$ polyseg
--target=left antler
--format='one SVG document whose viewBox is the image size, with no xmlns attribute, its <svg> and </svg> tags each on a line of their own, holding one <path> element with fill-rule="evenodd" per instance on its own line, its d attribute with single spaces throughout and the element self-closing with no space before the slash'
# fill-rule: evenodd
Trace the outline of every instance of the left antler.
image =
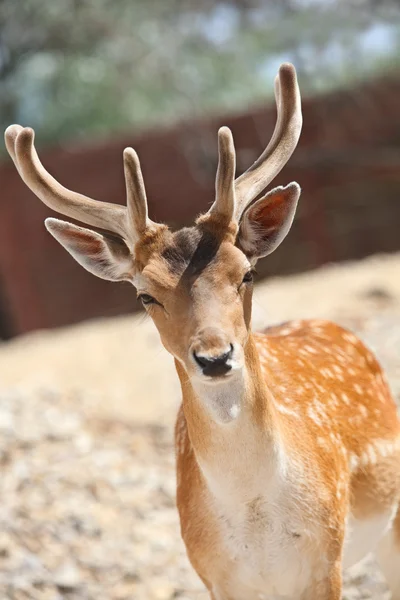
<svg viewBox="0 0 400 600">
<path fill-rule="evenodd" d="M 288 63 L 283 63 L 275 80 L 275 94 L 278 114 L 275 129 L 267 147 L 253 165 L 234 182 L 235 205 L 231 215 L 238 222 L 245 209 L 272 181 L 288 161 L 296 147 L 300 136 L 302 126 L 301 99 L 294 66 Z M 226 197 L 231 197 L 232 193 L 230 179 L 225 175 L 235 170 L 235 152 L 229 129 L 223 127 L 226 151 L 219 153 L 219 164 L 217 178 L 217 200 L 209 211 L 214 213 L 226 210 L 221 206 L 227 203 Z"/>
</svg>

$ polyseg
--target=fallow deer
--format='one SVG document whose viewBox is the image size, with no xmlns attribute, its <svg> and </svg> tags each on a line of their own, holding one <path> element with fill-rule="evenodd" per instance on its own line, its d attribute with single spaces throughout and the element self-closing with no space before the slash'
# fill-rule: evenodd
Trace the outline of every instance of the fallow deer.
<svg viewBox="0 0 400 600">
<path fill-rule="evenodd" d="M 103 279 L 132 282 L 157 328 L 165 348 L 173 355 L 184 398 L 176 423 L 177 499 L 182 534 L 190 561 L 214 600 L 339 600 L 342 592 L 342 570 L 375 550 L 395 600 L 400 600 L 400 429 L 395 404 L 377 360 L 356 336 L 333 323 L 316 320 L 290 322 L 256 334 L 251 331 L 251 310 L 254 264 L 277 248 L 291 227 L 300 193 L 297 182 L 277 188 L 258 198 L 286 163 L 297 145 L 302 123 L 300 98 L 294 66 L 283 64 L 276 79 L 277 122 L 271 141 L 258 160 L 235 181 L 235 152 L 230 129 L 220 128 L 215 200 L 210 209 L 197 219 L 194 226 L 175 231 L 149 220 L 144 186 L 137 154 L 129 148 L 123 152 L 128 207 L 95 201 L 62 187 L 42 166 L 35 150 L 33 130 L 14 125 L 6 129 L 6 146 L 24 182 L 48 207 L 88 225 L 90 229 L 52 218 L 46 220 L 47 229 L 85 269 Z"/>
</svg>

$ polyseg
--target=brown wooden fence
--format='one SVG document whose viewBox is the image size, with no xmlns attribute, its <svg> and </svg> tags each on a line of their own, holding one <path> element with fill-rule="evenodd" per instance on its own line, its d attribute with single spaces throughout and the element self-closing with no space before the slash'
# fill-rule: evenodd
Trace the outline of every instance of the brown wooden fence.
<svg viewBox="0 0 400 600">
<path fill-rule="evenodd" d="M 260 275 L 292 273 L 309 269 L 330 261 L 360 258 L 375 252 L 391 252 L 400 249 L 400 80 L 388 78 L 349 90 L 303 100 L 304 125 L 301 140 L 295 155 L 276 180 L 277 185 L 297 179 L 303 190 L 299 212 L 290 235 L 278 251 L 259 265 Z M 238 171 L 245 169 L 258 155 L 269 139 L 275 122 L 275 107 L 259 107 L 247 113 L 199 122 L 183 123 L 173 129 L 149 132 L 140 136 L 128 134 L 122 138 L 91 146 L 48 149 L 42 153 L 43 162 L 52 174 L 67 186 L 98 199 L 123 203 L 125 196 L 122 165 L 122 149 L 128 145 L 134 146 L 140 156 L 148 194 L 151 218 L 178 226 L 189 222 L 212 202 L 217 158 L 216 130 L 221 124 L 232 127 L 238 154 Z M 70 324 L 87 318 L 125 313 L 137 309 L 134 290 L 127 284 L 113 284 L 97 279 L 78 266 L 44 229 L 43 220 L 52 213 L 36 199 L 20 180 L 10 160 L 5 160 L 0 167 L 0 337 L 7 337 L 31 330 Z"/>
</svg>

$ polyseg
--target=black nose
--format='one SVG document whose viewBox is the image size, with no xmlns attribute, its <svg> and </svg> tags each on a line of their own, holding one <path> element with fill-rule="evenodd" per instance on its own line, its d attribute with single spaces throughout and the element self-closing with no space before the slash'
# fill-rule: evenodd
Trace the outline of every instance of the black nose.
<svg viewBox="0 0 400 600">
<path fill-rule="evenodd" d="M 231 343 L 229 351 L 221 355 L 214 357 L 209 357 L 193 352 L 193 355 L 197 363 L 202 369 L 204 375 L 215 377 L 224 375 L 231 370 L 232 366 L 228 364 L 228 360 L 232 357 L 233 351 L 233 347 Z"/>
</svg>

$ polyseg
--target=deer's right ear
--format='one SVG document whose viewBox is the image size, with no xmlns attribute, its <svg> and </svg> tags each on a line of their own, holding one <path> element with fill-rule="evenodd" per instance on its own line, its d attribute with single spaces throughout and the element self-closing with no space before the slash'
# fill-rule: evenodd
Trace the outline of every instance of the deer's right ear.
<svg viewBox="0 0 400 600">
<path fill-rule="evenodd" d="M 76 261 L 88 271 L 100 278 L 111 281 L 117 281 L 130 280 L 133 268 L 133 258 L 123 239 L 115 236 L 109 237 L 94 231 L 54 218 L 49 218 L 45 220 L 45 227 L 61 245 L 74 257 Z"/>
<path fill-rule="evenodd" d="M 293 182 L 285 187 L 279 187 L 272 190 L 265 196 L 248 207 L 244 213 L 241 221 L 238 238 L 239 245 L 249 259 L 256 260 L 273 252 L 280 244 L 286 236 L 292 224 L 301 190 L 297 183 Z"/>
</svg>

